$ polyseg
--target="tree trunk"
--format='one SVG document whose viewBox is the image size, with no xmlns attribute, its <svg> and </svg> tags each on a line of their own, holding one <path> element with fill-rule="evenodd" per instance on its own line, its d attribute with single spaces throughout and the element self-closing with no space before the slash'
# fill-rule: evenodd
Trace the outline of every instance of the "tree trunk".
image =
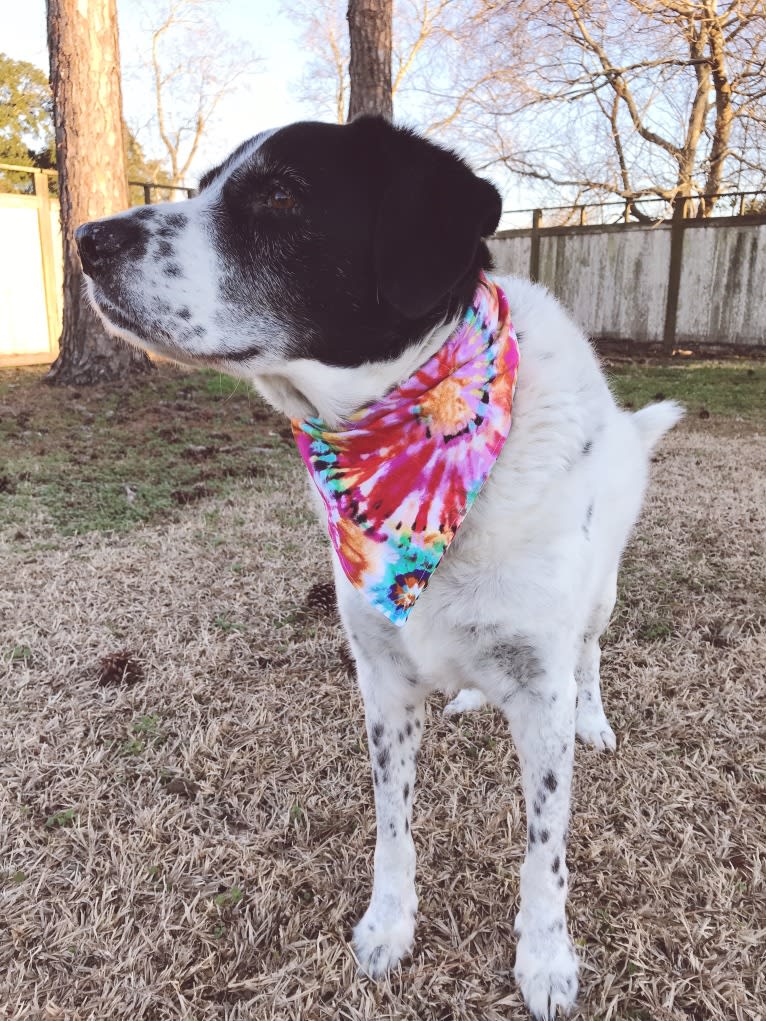
<svg viewBox="0 0 766 1021">
<path fill-rule="evenodd" d="M 347 16 L 349 24 L 350 48 L 350 92 L 348 120 L 362 113 L 379 114 L 391 120 L 393 115 L 391 63 L 392 41 L 392 0 L 349 0 Z"/>
<path fill-rule="evenodd" d="M 63 322 L 59 355 L 46 378 L 50 382 L 79 385 L 122 378 L 136 371 L 145 371 L 151 364 L 145 355 L 108 336 L 84 294 L 83 277 L 73 233 L 82 222 L 107 216 L 128 207 L 127 166 L 123 132 L 119 50 L 115 0 L 47 0 L 47 18 L 64 258 L 63 287 Z"/>
</svg>

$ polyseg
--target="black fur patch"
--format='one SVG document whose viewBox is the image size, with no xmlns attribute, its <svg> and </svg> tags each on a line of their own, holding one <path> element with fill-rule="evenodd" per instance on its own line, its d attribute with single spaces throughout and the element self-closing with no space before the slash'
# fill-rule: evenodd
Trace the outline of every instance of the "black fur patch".
<svg viewBox="0 0 766 1021">
<path fill-rule="evenodd" d="M 543 666 L 535 648 L 520 637 L 518 641 L 509 641 L 499 642 L 492 647 L 488 654 L 488 658 L 498 665 L 509 678 L 520 685 L 527 685 L 544 674 Z"/>
<path fill-rule="evenodd" d="M 244 147 L 200 181 L 202 192 L 219 179 L 223 182 L 212 226 L 222 258 L 230 271 L 222 290 L 227 303 L 247 314 L 264 305 L 278 309 L 280 319 L 300 347 L 290 354 L 317 359 L 328 365 L 353 366 L 393 358 L 439 323 L 464 313 L 472 299 L 479 271 L 492 265 L 484 239 L 495 230 L 502 206 L 495 187 L 475 176 L 456 155 L 378 117 L 360 117 L 345 126 L 304 122 L 283 127 L 254 148 L 253 157 L 243 159 Z M 274 211 L 266 201 L 276 185 L 295 196 L 294 208 Z M 268 275 L 258 271 L 265 263 Z"/>
</svg>

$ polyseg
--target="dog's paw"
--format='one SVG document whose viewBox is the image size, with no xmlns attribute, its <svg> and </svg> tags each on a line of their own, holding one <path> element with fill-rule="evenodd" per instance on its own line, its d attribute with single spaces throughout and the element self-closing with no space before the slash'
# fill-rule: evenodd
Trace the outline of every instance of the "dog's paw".
<svg viewBox="0 0 766 1021">
<path fill-rule="evenodd" d="M 576 735 L 584 744 L 600 751 L 608 750 L 615 751 L 617 742 L 615 734 L 606 717 L 603 710 L 597 710 L 590 706 L 582 710 L 578 707 L 576 718 Z"/>
<path fill-rule="evenodd" d="M 398 913 L 393 916 L 389 913 L 382 913 L 371 906 L 356 926 L 353 935 L 353 947 L 360 969 L 371 978 L 376 979 L 381 977 L 396 966 L 399 962 L 413 947 L 416 911 Z"/>
<path fill-rule="evenodd" d="M 535 1021 L 555 1021 L 558 1008 L 566 1016 L 574 1006 L 578 989 L 578 962 L 571 942 L 565 933 L 553 937 L 540 935 L 535 938 L 522 933 L 518 942 L 514 972 L 515 979 L 525 1003 Z"/>
<path fill-rule="evenodd" d="M 443 715 L 447 717 L 459 714 L 465 712 L 473 711 L 483 707 L 487 700 L 481 691 L 471 688 L 461 689 L 457 696 L 444 707 L 443 711 Z"/>
</svg>

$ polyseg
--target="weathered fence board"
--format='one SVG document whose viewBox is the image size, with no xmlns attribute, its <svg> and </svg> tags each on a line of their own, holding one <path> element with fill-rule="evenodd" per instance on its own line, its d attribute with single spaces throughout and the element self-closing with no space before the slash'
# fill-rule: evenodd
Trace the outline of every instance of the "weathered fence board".
<svg viewBox="0 0 766 1021">
<path fill-rule="evenodd" d="M 654 345 L 669 350 L 679 346 L 737 348 L 766 347 L 766 215 L 706 219 L 677 218 L 654 225 L 631 223 L 522 229 L 502 232 L 489 242 L 498 271 L 536 278 L 555 294 L 596 341 Z"/>
</svg>

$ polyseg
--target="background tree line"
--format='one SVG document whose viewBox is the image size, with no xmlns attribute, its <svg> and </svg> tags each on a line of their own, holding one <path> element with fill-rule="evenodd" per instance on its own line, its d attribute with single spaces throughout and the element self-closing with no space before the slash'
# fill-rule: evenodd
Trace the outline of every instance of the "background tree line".
<svg viewBox="0 0 766 1021">
<path fill-rule="evenodd" d="M 615 199 L 630 203 L 638 218 L 642 199 L 695 198 L 697 215 L 711 214 L 717 193 L 731 189 L 762 189 L 766 183 L 766 6 L 757 0 L 284 0 L 283 9 L 303 30 L 303 44 L 309 56 L 299 90 L 318 115 L 341 121 L 364 109 L 392 114 L 465 151 L 479 169 L 501 171 L 507 180 L 527 181 L 539 201 L 572 202 Z M 208 0 L 169 0 L 146 9 L 153 28 L 146 61 L 153 93 L 151 120 L 163 158 L 147 159 L 140 143 L 149 125 L 116 134 L 105 123 L 122 123 L 119 75 L 109 91 L 104 86 L 120 66 L 114 0 L 78 0 L 88 12 L 73 43 L 75 0 L 48 0 L 48 16 L 53 104 L 44 74 L 31 66 L 0 57 L 0 160 L 49 166 L 58 152 L 66 244 L 67 188 L 88 197 L 76 213 L 83 220 L 105 215 L 128 202 L 127 196 L 98 202 L 93 175 L 111 166 L 116 174 L 174 184 L 185 182 L 203 134 L 222 98 L 258 62 L 253 50 L 219 32 Z M 71 353 L 85 332 L 66 313 L 61 356 L 52 373 L 55 378 L 84 380 L 94 375 L 89 342 L 73 362 Z M 88 178 L 86 149 L 76 159 L 66 140 L 90 134 L 98 141 L 99 163 Z M 106 355 L 96 376 L 118 372 Z M 105 98 L 116 108 L 103 123 Z M 79 289 L 65 285 L 70 306 Z M 78 89 L 65 94 L 74 72 Z M 65 270 L 68 279 L 77 275 L 76 265 Z"/>
</svg>

